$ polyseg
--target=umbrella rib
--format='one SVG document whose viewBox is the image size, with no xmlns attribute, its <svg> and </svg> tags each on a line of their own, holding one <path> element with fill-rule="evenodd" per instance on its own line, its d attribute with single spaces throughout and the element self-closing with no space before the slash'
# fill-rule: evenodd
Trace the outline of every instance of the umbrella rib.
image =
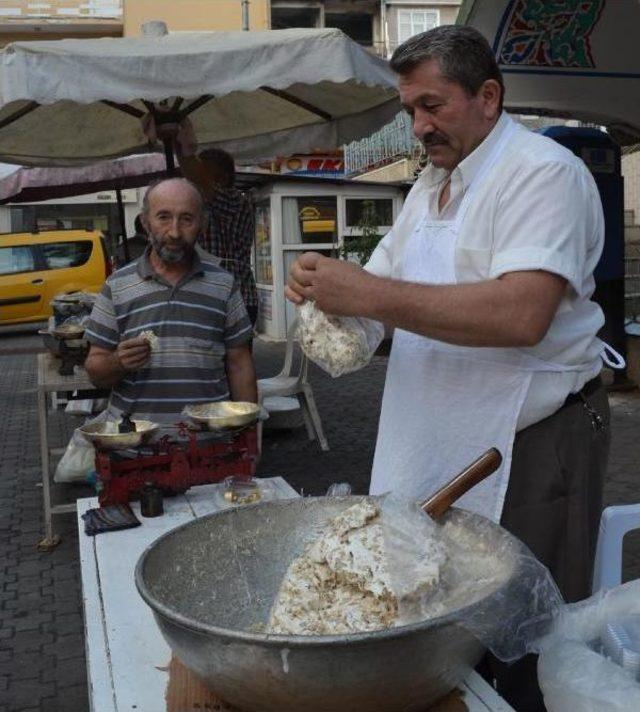
<svg viewBox="0 0 640 712">
<path fill-rule="evenodd" d="M 180 112 L 180 121 L 186 117 L 193 112 L 198 109 L 209 101 L 215 98 L 214 95 L 203 95 L 191 103 Z"/>
<path fill-rule="evenodd" d="M 326 121 L 330 121 L 333 120 L 333 116 L 321 109 L 287 92 L 266 86 L 259 87 L 264 91 L 302 108 L 312 113 Z"/>
<path fill-rule="evenodd" d="M 25 106 L 15 112 L 6 118 L 0 121 L 0 129 L 4 128 L 9 125 L 26 115 L 30 113 L 41 105 L 38 102 L 32 101 Z"/>
<path fill-rule="evenodd" d="M 101 103 L 135 117 L 136 118 L 142 118 L 145 114 L 144 112 L 129 105 L 125 104 L 116 103 L 109 100 L 102 100 Z"/>
</svg>

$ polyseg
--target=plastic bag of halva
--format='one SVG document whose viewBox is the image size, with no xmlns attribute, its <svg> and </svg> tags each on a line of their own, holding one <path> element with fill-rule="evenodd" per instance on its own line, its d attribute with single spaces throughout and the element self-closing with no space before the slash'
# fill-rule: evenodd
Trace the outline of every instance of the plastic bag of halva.
<svg viewBox="0 0 640 712">
<path fill-rule="evenodd" d="M 298 309 L 298 339 L 302 350 L 309 359 L 332 376 L 337 377 L 361 369 L 369 363 L 384 336 L 384 328 L 382 324 L 373 320 L 356 317 L 340 317 L 327 315 L 315 306 L 313 301 L 305 301 Z"/>
</svg>

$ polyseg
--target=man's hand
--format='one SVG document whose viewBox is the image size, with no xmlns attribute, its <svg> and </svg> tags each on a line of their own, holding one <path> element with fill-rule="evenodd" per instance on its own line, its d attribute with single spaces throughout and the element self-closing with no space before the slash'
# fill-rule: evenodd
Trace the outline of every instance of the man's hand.
<svg viewBox="0 0 640 712">
<path fill-rule="evenodd" d="M 92 344 L 85 363 L 85 368 L 91 381 L 99 388 L 111 388 L 121 381 L 130 372 L 138 370 L 148 363 L 150 356 L 150 345 L 145 339 L 139 337 L 121 341 L 114 351 Z"/>
<path fill-rule="evenodd" d="M 140 369 L 146 365 L 150 358 L 151 349 L 149 343 L 146 339 L 139 337 L 122 341 L 118 345 L 116 351 L 117 358 L 123 370 L 128 371 L 135 371 Z"/>
<path fill-rule="evenodd" d="M 338 316 L 366 316 L 370 306 L 368 297 L 370 282 L 376 278 L 358 266 L 350 262 L 325 257 L 317 253 L 303 253 L 292 266 L 285 291 L 285 296 L 295 304 L 300 304 L 306 299 L 314 300 L 320 309 L 326 313 Z"/>
<path fill-rule="evenodd" d="M 150 145 L 154 145 L 159 141 L 166 139 L 173 139 L 178 152 L 184 152 L 184 155 L 193 155 L 197 149 L 197 143 L 192 125 L 190 121 L 186 119 L 179 125 L 173 122 L 168 122 L 164 123 L 155 120 L 154 116 L 150 114 L 145 114 L 141 120 L 143 131 Z M 155 110 L 160 114 L 165 113 L 169 111 L 168 107 L 157 105 Z M 195 142 L 192 149 L 191 147 L 187 153 L 187 141 L 191 141 Z M 188 127 L 184 128 L 187 123 Z"/>
</svg>

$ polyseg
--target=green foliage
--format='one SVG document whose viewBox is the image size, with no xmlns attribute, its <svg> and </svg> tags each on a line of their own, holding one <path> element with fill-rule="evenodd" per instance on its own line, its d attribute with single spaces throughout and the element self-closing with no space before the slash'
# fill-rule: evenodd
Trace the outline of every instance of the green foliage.
<svg viewBox="0 0 640 712">
<path fill-rule="evenodd" d="M 361 266 L 367 263 L 372 253 L 382 237 L 379 233 L 375 208 L 375 203 L 370 200 L 364 200 L 362 206 L 362 214 L 357 226 L 360 230 L 361 234 L 344 237 L 344 243 L 340 250 L 340 254 L 342 258 L 346 259 L 351 256 L 355 256 Z"/>
</svg>

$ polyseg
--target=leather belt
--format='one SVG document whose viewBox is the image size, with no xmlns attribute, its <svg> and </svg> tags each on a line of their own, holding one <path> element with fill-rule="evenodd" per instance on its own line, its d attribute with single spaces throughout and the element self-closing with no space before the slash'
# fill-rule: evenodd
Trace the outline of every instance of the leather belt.
<svg viewBox="0 0 640 712">
<path fill-rule="evenodd" d="M 594 395 L 603 385 L 600 374 L 586 383 L 585 384 L 580 391 L 568 395 L 562 407 L 565 407 L 576 403 L 580 403 Z"/>
</svg>

